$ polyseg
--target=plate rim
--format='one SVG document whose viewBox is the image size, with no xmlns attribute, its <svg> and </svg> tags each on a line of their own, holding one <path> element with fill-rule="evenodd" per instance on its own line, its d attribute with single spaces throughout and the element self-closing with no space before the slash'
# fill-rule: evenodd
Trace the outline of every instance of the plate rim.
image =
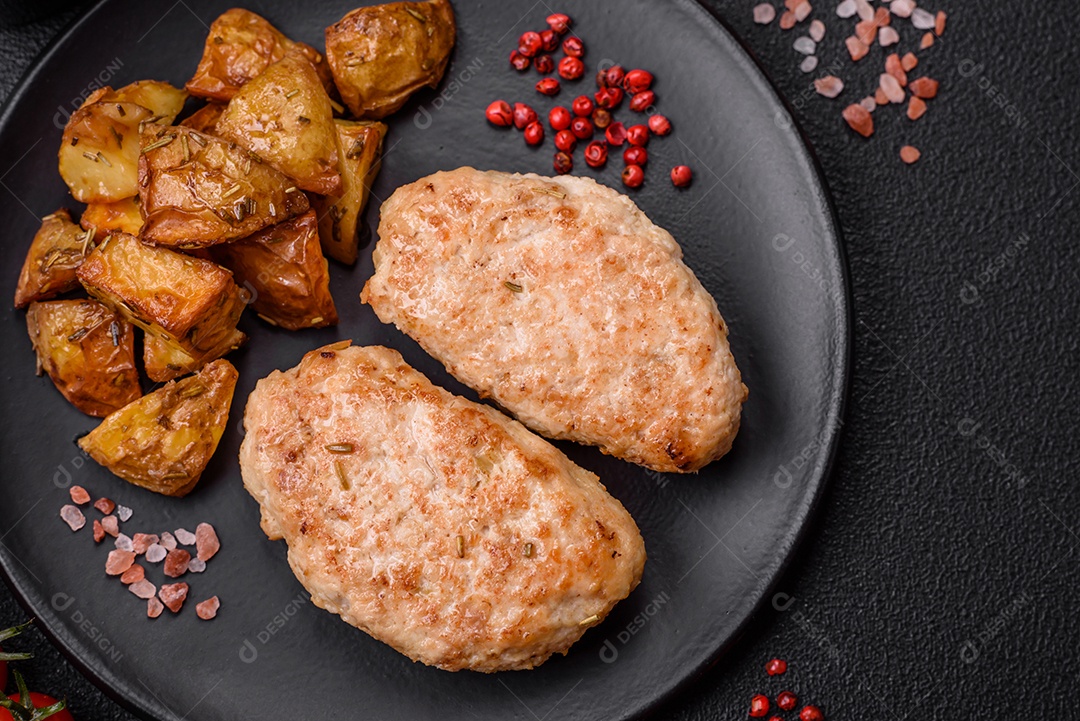
<svg viewBox="0 0 1080 721">
<path fill-rule="evenodd" d="M 639 709 L 635 718 L 653 718 L 701 680 L 726 654 L 740 642 L 764 604 L 790 569 L 800 545 L 804 543 L 836 465 L 849 398 L 853 362 L 852 341 L 854 330 L 853 295 L 845 243 L 835 203 L 820 161 L 807 134 L 797 119 L 792 106 L 781 94 L 748 44 L 732 27 L 728 21 L 698 0 L 675 0 L 685 11 L 696 16 L 702 25 L 730 41 L 747 60 L 747 79 L 786 114 L 786 120 L 799 139 L 796 150 L 808 165 L 815 183 L 810 186 L 815 201 L 823 207 L 826 224 L 824 235 L 835 239 L 829 244 L 835 255 L 831 268 L 839 284 L 833 293 L 838 321 L 836 356 L 839 360 L 831 390 L 827 397 L 827 437 L 824 453 L 819 455 L 802 502 L 795 509 L 793 531 L 780 538 L 785 548 L 766 583 L 752 593 L 749 613 L 735 626 L 728 639 L 717 647 L 702 663 Z M 36 626 L 65 659 L 96 687 L 125 710 L 146 721 L 183 721 L 165 707 L 166 715 L 159 715 L 147 698 L 131 692 L 130 684 L 111 683 L 104 674 L 85 663 L 72 645 L 37 612 L 28 592 L 16 582 L 11 555 L 6 546 L 0 545 L 0 576 L 16 601 L 31 618 L 40 621 Z M 43 66 L 80 27 L 113 0 L 96 0 L 68 22 L 37 54 L 12 89 L 0 115 L 0 128 L 6 127 L 15 113 L 15 108 L 32 87 Z"/>
</svg>

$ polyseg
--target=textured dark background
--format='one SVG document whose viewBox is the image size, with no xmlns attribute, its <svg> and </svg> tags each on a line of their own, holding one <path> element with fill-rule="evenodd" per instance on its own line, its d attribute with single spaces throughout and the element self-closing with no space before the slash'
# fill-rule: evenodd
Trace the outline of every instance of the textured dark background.
<svg viewBox="0 0 1080 721">
<path fill-rule="evenodd" d="M 751 23 L 752 0 L 705 0 L 745 42 L 788 100 L 819 158 L 837 205 L 847 247 L 854 297 L 854 373 L 839 460 L 815 523 L 775 596 L 734 651 L 662 715 L 682 720 L 744 718 L 750 695 L 791 689 L 835 719 L 975 718 L 1077 718 L 1080 628 L 1071 602 L 1079 583 L 1080 486 L 1077 482 L 1080 356 L 1076 345 L 1080 284 L 1076 229 L 1080 176 L 1080 18 L 1069 0 L 1034 3 L 937 1 L 950 16 L 944 39 L 922 55 L 919 70 L 941 80 L 942 92 L 919 123 L 909 123 L 898 106 L 877 110 L 877 133 L 868 141 L 854 136 L 839 117 L 843 105 L 870 93 L 880 70 L 881 48 L 856 66 L 847 61 L 842 42 L 851 25 L 831 12 L 837 0 L 818 0 L 815 14 L 829 26 L 818 71 L 804 76 L 791 43 L 799 33 Z M 38 690 L 68 697 L 76 718 L 131 719 L 71 668 L 36 631 L 18 643 L 37 655 L 22 667 Z M 27 23 L 11 25 L 13 1 L 0 4 L 0 97 L 5 97 L 36 54 L 76 13 L 72 9 Z M 839 100 L 814 95 L 810 81 L 836 60 L 847 87 Z M 25 618 L 22 609 L 0 588 L 0 628 Z M 789 659 L 790 671 L 780 680 L 764 676 L 763 664 L 774 655 Z M 908 142 L 921 148 L 924 157 L 911 168 L 899 163 L 898 149 Z M 901 23 L 905 47 L 917 36 Z"/>
</svg>

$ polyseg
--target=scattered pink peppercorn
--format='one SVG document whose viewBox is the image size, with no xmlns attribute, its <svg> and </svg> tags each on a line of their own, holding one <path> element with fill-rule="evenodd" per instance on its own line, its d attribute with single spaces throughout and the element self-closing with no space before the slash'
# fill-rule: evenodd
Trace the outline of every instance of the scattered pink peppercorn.
<svg viewBox="0 0 1080 721">
<path fill-rule="evenodd" d="M 609 125 L 605 132 L 606 139 L 609 144 L 615 146 L 621 146 L 626 140 L 626 131 L 622 122 L 614 122 Z"/>
<path fill-rule="evenodd" d="M 649 117 L 648 124 L 651 132 L 658 136 L 665 136 L 671 133 L 672 127 L 671 122 L 664 116 L 659 114 L 655 114 Z"/>
<path fill-rule="evenodd" d="M 561 77 L 567 80 L 578 80 L 583 76 L 585 67 L 583 62 L 579 59 L 575 57 L 565 57 L 558 63 L 558 72 Z"/>
<path fill-rule="evenodd" d="M 681 165 L 673 168 L 671 172 L 671 181 L 676 187 L 683 188 L 689 186 L 692 181 L 692 171 L 687 165 Z"/>
<path fill-rule="evenodd" d="M 536 91 L 544 95 L 553 96 L 558 94 L 561 88 L 559 81 L 553 78 L 544 78 L 536 83 Z"/>
<path fill-rule="evenodd" d="M 811 705 L 807 705 L 800 711 L 799 716 L 800 721 L 824 721 L 824 715 L 818 707 Z"/>
<path fill-rule="evenodd" d="M 771 676 L 781 675 L 787 671 L 787 664 L 784 660 L 776 658 L 768 661 L 765 668 L 767 674 Z"/>
<path fill-rule="evenodd" d="M 634 165 L 645 166 L 648 160 L 648 152 L 644 147 L 636 146 L 628 146 L 623 154 L 624 163 L 628 165 Z"/>
<path fill-rule="evenodd" d="M 582 58 L 585 52 L 583 43 L 579 37 L 572 36 L 565 39 L 562 46 L 564 53 L 568 56 L 576 58 Z"/>
<path fill-rule="evenodd" d="M 522 54 L 516 49 L 511 52 L 509 57 L 511 65 L 518 71 L 524 71 L 528 69 L 530 65 L 530 58 Z"/>
<path fill-rule="evenodd" d="M 544 75 L 552 73 L 555 69 L 555 62 L 551 55 L 543 54 L 536 57 L 533 63 L 533 65 L 539 74 Z"/>
<path fill-rule="evenodd" d="M 555 13 L 547 17 L 546 21 L 548 25 L 552 30 L 561 35 L 567 32 L 571 25 L 571 19 L 567 15 L 560 13 Z"/>
<path fill-rule="evenodd" d="M 519 38 L 518 47 L 518 52 L 527 57 L 531 58 L 538 54 L 543 47 L 542 40 L 540 34 L 532 31 L 527 31 Z"/>
<path fill-rule="evenodd" d="M 638 124 L 632 126 L 627 129 L 627 140 L 631 145 L 643 146 L 647 145 L 649 140 L 649 131 L 647 126 L 642 124 Z"/>
<path fill-rule="evenodd" d="M 553 52 L 557 50 L 559 46 L 559 41 L 558 34 L 553 30 L 549 29 L 541 32 L 540 35 L 542 49 L 546 52 Z"/>
<path fill-rule="evenodd" d="M 636 94 L 649 89 L 653 81 L 653 75 L 647 71 L 639 69 L 635 69 L 626 73 L 623 82 L 623 86 L 626 91 L 631 94 Z"/>
<path fill-rule="evenodd" d="M 506 101 L 496 100 L 489 105 L 486 111 L 486 117 L 489 122 L 498 127 L 509 127 L 513 122 L 513 112 L 511 106 Z"/>
<path fill-rule="evenodd" d="M 571 156 L 565 152 L 557 152 L 554 157 L 554 169 L 559 174 L 565 174 L 571 172 L 573 168 L 573 161 Z"/>
<path fill-rule="evenodd" d="M 517 129 L 522 130 L 530 124 L 536 121 L 538 117 L 536 111 L 530 106 L 524 103 L 514 103 L 513 110 L 513 121 L 514 125 Z"/>
<path fill-rule="evenodd" d="M 561 151 L 568 153 L 572 153 L 576 147 L 577 143 L 577 137 L 568 129 L 557 131 L 554 142 L 557 148 Z"/>
<path fill-rule="evenodd" d="M 589 143 L 584 152 L 585 161 L 590 167 L 597 168 L 603 167 L 606 164 L 608 155 L 607 146 L 603 141 L 594 141 Z"/>
<path fill-rule="evenodd" d="M 768 697 L 759 694 L 752 697 L 750 705 L 749 716 L 756 718 L 765 717 L 769 710 L 770 706 Z"/>
<path fill-rule="evenodd" d="M 571 108 L 575 116 L 587 117 L 592 114 L 595 106 L 592 100 L 587 95 L 581 95 L 574 99 Z"/>
<path fill-rule="evenodd" d="M 795 694 L 789 691 L 783 691 L 777 696 L 776 703 L 779 708 L 786 711 L 790 711 L 794 709 L 797 703 L 797 698 Z"/>
<path fill-rule="evenodd" d="M 630 101 L 629 106 L 632 111 L 639 112 L 644 112 L 655 103 L 655 92 L 648 90 L 633 95 Z"/>
<path fill-rule="evenodd" d="M 526 143 L 532 146 L 538 145 L 542 143 L 544 138 L 544 129 L 542 124 L 537 121 L 533 121 L 526 126 L 523 133 Z"/>
<path fill-rule="evenodd" d="M 644 171 L 640 166 L 634 165 L 629 165 L 624 168 L 622 175 L 622 181 L 628 188 L 638 188 L 644 183 Z"/>
</svg>

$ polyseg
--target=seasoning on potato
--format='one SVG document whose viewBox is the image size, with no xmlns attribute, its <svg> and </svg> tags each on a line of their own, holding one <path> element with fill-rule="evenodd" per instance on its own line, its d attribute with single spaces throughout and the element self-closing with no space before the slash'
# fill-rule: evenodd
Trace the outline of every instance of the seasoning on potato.
<svg viewBox="0 0 1080 721">
<path fill-rule="evenodd" d="M 216 124 L 216 133 L 222 138 L 233 142 L 258 156 L 293 180 L 301 189 L 322 194 L 332 194 L 340 191 L 341 181 L 337 168 L 338 163 L 333 122 L 333 109 L 312 64 L 299 52 L 291 51 L 241 88 L 235 95 Z"/>
<path fill-rule="evenodd" d="M 212 135 L 216 135 L 216 125 L 224 111 L 225 106 L 215 103 L 208 103 L 180 122 L 179 125 L 189 127 L 198 132 Z"/>
<path fill-rule="evenodd" d="M 456 28 L 453 10 L 449 0 L 431 0 L 427 2 L 400 2 L 355 9 L 326 29 L 326 57 L 342 99 L 356 117 L 362 119 L 381 119 L 398 110 L 414 92 L 425 86 L 435 87 L 442 78 L 456 39 Z"/>
<path fill-rule="evenodd" d="M 218 357 L 229 350 L 234 342 L 237 322 L 245 306 L 240 292 L 229 271 L 209 261 L 146 245 L 130 235 L 114 234 L 93 250 L 79 268 L 78 277 L 91 295 L 114 308 L 131 322 L 148 332 L 167 339 L 195 358 Z"/>
<path fill-rule="evenodd" d="M 265 70 L 269 65 L 283 58 L 288 50 L 295 48 L 301 52 L 317 67 L 320 78 L 328 91 L 333 89 L 332 78 L 321 54 L 309 45 L 291 40 L 260 16 L 249 10 L 234 8 L 225 12 L 212 23 L 205 43 L 203 55 L 194 76 L 186 83 L 186 88 L 192 95 L 219 102 L 226 102 L 232 99 L 238 89 Z"/>
<path fill-rule="evenodd" d="M 143 340 L 143 364 L 146 374 L 153 382 L 162 383 L 197 371 L 220 356 L 204 356 L 196 359 L 174 344 L 150 333 L 145 333 Z M 242 346 L 247 340 L 247 336 L 237 329 L 230 341 L 222 346 L 220 355 L 230 352 Z"/>
<path fill-rule="evenodd" d="M 138 173 L 144 221 L 140 239 L 155 245 L 186 249 L 212 245 L 241 238 L 306 211 L 310 207 L 307 197 L 295 183 L 254 154 L 232 143 L 182 126 L 165 127 L 151 124 L 144 127 Z"/>
<path fill-rule="evenodd" d="M 14 299 L 15 307 L 22 308 L 34 301 L 44 300 L 77 288 L 79 284 L 76 274 L 76 270 L 90 249 L 93 233 L 84 231 L 72 221 L 68 210 L 60 209 L 42 219 L 42 224 L 33 239 L 23 265 L 17 285 Z"/>
<path fill-rule="evenodd" d="M 290 330 L 335 325 L 339 318 L 330 292 L 328 265 L 320 246 L 316 213 L 312 211 L 233 243 L 216 246 L 211 251 L 215 260 L 233 272 L 237 282 L 253 291 L 252 307 L 259 315 L 273 324 Z"/>
<path fill-rule="evenodd" d="M 133 328 L 101 302 L 84 299 L 35 302 L 30 305 L 27 315 L 27 327 L 38 361 L 38 367 L 48 374 L 56 387 L 73 406 L 92 416 L 103 417 L 139 398 L 141 393 L 134 355 Z"/>
<path fill-rule="evenodd" d="M 111 414 L 94 430 L 79 440 L 79 446 L 97 462 L 119 477 L 143 488 L 169 496 L 184 496 L 194 488 L 216 448 L 225 428 L 238 375 L 236 370 L 227 360 L 215 360 L 197 374 L 166 385 Z"/>
<path fill-rule="evenodd" d="M 369 191 L 380 169 L 383 143 L 388 127 L 381 122 L 363 121 L 349 121 L 336 119 L 334 123 L 342 184 L 340 193 L 321 197 L 314 201 L 319 216 L 319 232 L 324 254 L 346 264 L 354 264 L 358 256 L 360 218 L 368 201 Z"/>
<path fill-rule="evenodd" d="M 138 194 L 139 127 L 154 115 L 151 110 L 131 102 L 94 102 L 84 105 L 68 118 L 58 156 L 59 172 L 75 199 L 83 203 L 119 201 Z"/>
</svg>

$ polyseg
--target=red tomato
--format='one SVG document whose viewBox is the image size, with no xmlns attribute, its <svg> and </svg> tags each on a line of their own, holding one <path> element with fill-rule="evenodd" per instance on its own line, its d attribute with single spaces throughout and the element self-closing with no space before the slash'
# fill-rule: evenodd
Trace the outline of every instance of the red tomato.
<svg viewBox="0 0 1080 721">
<path fill-rule="evenodd" d="M 47 695 L 35 692 L 30 693 L 31 701 L 35 709 L 45 708 L 53 704 L 57 703 L 57 700 Z M 66 708 L 48 717 L 49 721 L 75 721 L 70 713 Z M 6 709 L 0 708 L 0 721 L 14 721 L 12 714 Z M 9 697 L 16 702 L 20 702 L 20 698 L 19 694 L 15 694 Z"/>
</svg>

